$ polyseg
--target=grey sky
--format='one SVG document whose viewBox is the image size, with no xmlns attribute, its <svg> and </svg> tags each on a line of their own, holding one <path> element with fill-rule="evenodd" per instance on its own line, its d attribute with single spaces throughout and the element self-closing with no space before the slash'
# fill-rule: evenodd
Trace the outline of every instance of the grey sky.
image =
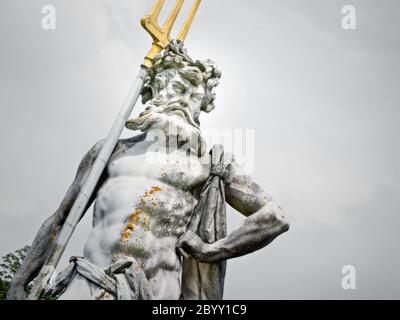
<svg viewBox="0 0 400 320">
<path fill-rule="evenodd" d="M 349 1 L 329 0 L 250 0 L 204 0 L 186 43 L 189 53 L 195 58 L 209 58 L 217 61 L 223 73 L 214 112 L 200 117 L 204 128 L 246 128 L 255 130 L 256 158 L 253 178 L 278 200 L 291 223 L 291 230 L 266 248 L 254 254 L 229 261 L 225 298 L 273 299 L 312 298 L 400 298 L 399 217 L 400 194 L 399 109 L 400 87 L 400 3 L 395 0 L 355 0 Z M 0 142 L 3 150 L 0 165 L 0 255 L 30 243 L 42 222 L 55 210 L 72 180 L 81 157 L 98 140 L 105 136 L 136 74 L 149 45 L 148 35 L 139 27 L 139 18 L 150 9 L 153 1 L 125 0 L 2 0 L 0 4 Z M 80 255 L 89 230 L 92 217 L 88 214 L 74 236 L 65 256 Z M 46 4 L 53 4 L 57 11 L 57 28 L 53 32 L 41 29 L 41 7 Z M 357 290 L 347 292 L 341 288 L 341 268 L 349 263 L 357 269 Z M 346 4 L 353 4 L 357 11 L 357 30 L 346 31 L 341 28 L 341 7 Z M 229 211 L 229 228 L 236 227 L 243 219 L 237 212 Z M 142 110 L 139 104 L 134 112 Z"/>
</svg>

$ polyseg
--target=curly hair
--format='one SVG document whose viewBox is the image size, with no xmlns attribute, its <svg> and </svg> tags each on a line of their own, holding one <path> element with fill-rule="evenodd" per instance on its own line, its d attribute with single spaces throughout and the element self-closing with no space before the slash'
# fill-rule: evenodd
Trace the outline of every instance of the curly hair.
<svg viewBox="0 0 400 320">
<path fill-rule="evenodd" d="M 153 98 L 151 87 L 156 75 L 162 71 L 168 69 L 177 69 L 181 76 L 189 81 L 196 86 L 203 82 L 205 85 L 205 95 L 202 101 L 201 107 L 201 111 L 208 112 L 212 111 L 215 107 L 215 92 L 214 88 L 218 86 L 221 76 L 221 72 L 214 61 L 206 59 L 202 61 L 198 60 L 194 61 L 187 53 L 187 51 L 183 46 L 183 42 L 176 40 L 172 40 L 170 44 L 160 53 L 155 57 L 153 66 L 149 69 L 147 78 L 146 78 L 144 87 L 141 93 L 142 95 L 142 103 L 144 104 Z"/>
</svg>

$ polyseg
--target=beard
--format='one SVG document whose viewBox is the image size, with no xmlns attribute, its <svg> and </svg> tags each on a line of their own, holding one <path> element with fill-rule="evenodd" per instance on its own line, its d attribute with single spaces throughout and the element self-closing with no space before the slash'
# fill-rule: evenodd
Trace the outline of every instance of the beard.
<svg viewBox="0 0 400 320">
<path fill-rule="evenodd" d="M 138 117 L 127 121 L 126 128 L 130 130 L 138 130 L 142 132 L 161 131 L 164 136 L 165 134 L 165 140 L 169 146 L 173 143 L 178 147 L 185 145 L 193 152 L 195 152 L 198 156 L 202 156 L 206 150 L 206 144 L 201 134 L 200 128 L 193 119 L 192 115 L 188 108 L 184 107 L 178 102 L 162 103 L 157 103 L 153 100 L 148 103 L 145 111 L 140 113 Z"/>
</svg>

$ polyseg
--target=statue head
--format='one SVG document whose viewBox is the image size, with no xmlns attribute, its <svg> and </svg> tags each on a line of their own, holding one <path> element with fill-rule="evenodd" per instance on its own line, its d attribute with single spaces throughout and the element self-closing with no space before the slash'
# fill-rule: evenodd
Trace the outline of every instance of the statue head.
<svg viewBox="0 0 400 320">
<path fill-rule="evenodd" d="M 183 47 L 183 43 L 179 41 L 173 40 L 168 47 L 159 54 L 154 60 L 154 65 L 149 70 L 142 93 L 142 102 L 145 106 L 145 111 L 140 114 L 137 118 L 130 120 L 125 124 L 127 128 L 133 130 L 139 130 L 146 132 L 152 129 L 160 129 L 165 131 L 172 126 L 176 129 L 182 139 L 191 138 L 195 133 L 199 135 L 200 129 L 200 125 L 199 116 L 202 111 L 209 112 L 215 108 L 214 103 L 215 97 L 214 88 L 218 85 L 221 73 L 217 68 L 215 63 L 211 60 L 199 61 L 195 61 L 190 58 Z"/>
</svg>

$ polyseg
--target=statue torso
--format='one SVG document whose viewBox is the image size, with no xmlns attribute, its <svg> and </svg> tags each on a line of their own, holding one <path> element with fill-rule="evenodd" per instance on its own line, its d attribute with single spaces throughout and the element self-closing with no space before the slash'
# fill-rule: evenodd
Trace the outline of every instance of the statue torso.
<svg viewBox="0 0 400 320">
<path fill-rule="evenodd" d="M 137 143 L 112 160 L 107 167 L 108 173 L 108 178 L 98 192 L 95 204 L 93 223 L 93 229 L 84 250 L 84 257 L 99 266 L 106 267 L 124 256 L 134 257 L 141 265 L 149 281 L 155 296 L 162 299 L 178 299 L 180 292 L 180 277 L 181 265 L 180 260 L 175 250 L 176 241 L 185 231 L 197 201 L 194 191 L 203 185 L 208 176 L 209 170 L 209 162 L 199 158 L 195 155 L 188 155 L 184 151 L 176 150 L 169 153 L 154 151 L 147 151 L 149 146 L 145 143 Z"/>
</svg>

